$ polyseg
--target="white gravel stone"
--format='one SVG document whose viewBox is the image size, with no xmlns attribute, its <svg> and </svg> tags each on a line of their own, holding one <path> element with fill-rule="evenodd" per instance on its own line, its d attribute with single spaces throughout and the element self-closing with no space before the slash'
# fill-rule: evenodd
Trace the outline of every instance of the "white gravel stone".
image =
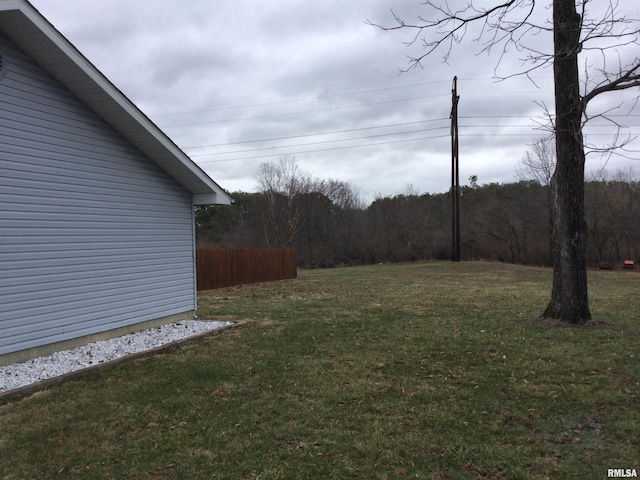
<svg viewBox="0 0 640 480">
<path fill-rule="evenodd" d="M 232 322 L 186 320 L 115 338 L 88 344 L 71 350 L 60 351 L 48 356 L 40 357 L 20 363 L 0 367 L 0 393 L 18 388 L 110 361 L 132 354 L 150 350 L 175 341 L 195 336 L 230 325 Z"/>
</svg>

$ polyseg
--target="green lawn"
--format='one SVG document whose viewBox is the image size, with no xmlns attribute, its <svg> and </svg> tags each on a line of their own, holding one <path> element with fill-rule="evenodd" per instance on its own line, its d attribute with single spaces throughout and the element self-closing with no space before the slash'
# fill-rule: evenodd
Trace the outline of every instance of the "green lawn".
<svg viewBox="0 0 640 480">
<path fill-rule="evenodd" d="M 203 292 L 200 297 L 200 318 L 243 320 L 245 325 L 169 353 L 143 359 L 0 406 L 0 472 L 4 479 L 86 478 L 197 479 L 465 479 L 535 479 L 547 478 L 606 479 L 608 468 L 640 468 L 640 272 L 630 271 L 589 271 L 593 321 L 585 327 L 568 327 L 535 318 L 543 311 L 550 293 L 551 270 L 483 262 L 443 262 L 306 271 L 299 272 L 299 279 Z"/>
</svg>

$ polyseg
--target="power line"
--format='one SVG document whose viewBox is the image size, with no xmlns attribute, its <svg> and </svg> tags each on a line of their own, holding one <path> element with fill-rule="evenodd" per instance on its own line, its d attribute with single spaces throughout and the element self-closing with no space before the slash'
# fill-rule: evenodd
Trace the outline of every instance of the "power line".
<svg viewBox="0 0 640 480">
<path fill-rule="evenodd" d="M 216 156 L 219 155 L 231 155 L 243 153 L 306 146 L 359 140 L 409 134 L 448 129 L 450 127 L 445 126 L 434 128 L 397 132 L 346 138 L 302 143 L 286 145 L 270 146 L 250 149 L 209 153 L 194 154 L 190 157 Z M 530 125 L 467 125 L 462 128 L 531 128 Z M 525 134 L 496 134 L 488 133 L 478 134 L 468 133 L 462 135 L 464 136 L 511 136 L 530 135 L 530 132 Z M 605 136 L 611 134 L 601 133 L 590 133 L 590 135 Z"/>
<path fill-rule="evenodd" d="M 325 149 L 310 150 L 306 151 L 290 152 L 286 153 L 286 155 L 295 155 L 339 150 L 353 148 L 358 148 L 372 146 L 402 143 L 414 141 L 429 140 L 434 139 L 445 138 L 449 135 L 437 135 L 439 136 L 425 137 L 385 142 L 379 142 L 375 143 L 337 147 L 333 147 Z M 217 163 L 221 162 L 245 160 L 278 156 L 283 155 L 283 153 L 279 153 L 277 154 L 272 154 L 260 155 L 245 157 L 241 157 L 229 159 L 211 160 L 202 160 L 197 163 Z"/>
<path fill-rule="evenodd" d="M 471 119 L 497 118 L 531 118 L 531 115 L 478 115 L 476 116 L 461 116 L 458 118 Z M 595 117 L 591 118 L 591 122 L 596 119 L 617 118 L 640 117 L 640 114 L 616 114 L 612 115 L 608 115 L 600 117 Z M 546 116 L 543 117 L 547 118 Z M 554 114 L 551 115 L 554 116 Z"/>
<path fill-rule="evenodd" d="M 320 96 L 270 102 L 222 107 L 212 109 L 160 114 L 153 115 L 155 117 L 160 117 L 182 115 L 198 113 L 205 113 L 218 111 L 248 108 L 286 104 L 305 101 L 317 100 L 347 96 L 358 95 L 368 93 L 375 93 L 383 91 L 394 90 L 422 86 L 431 85 L 445 82 L 443 81 L 436 81 L 432 82 L 428 82 L 376 89 Z"/>
<path fill-rule="evenodd" d="M 164 129 L 191 126 L 205 125 L 210 124 L 238 122 L 248 120 L 254 120 L 287 116 L 300 115 L 312 113 L 317 113 L 354 108 L 359 108 L 394 103 L 446 96 L 448 94 L 440 94 L 433 96 L 426 96 L 392 100 L 358 105 L 352 105 L 313 110 L 293 112 L 264 115 L 231 119 L 215 120 L 199 122 L 179 124 L 160 126 Z M 503 118 L 532 118 L 532 115 L 497 115 L 493 116 L 461 116 L 460 119 Z M 608 117 L 614 118 L 619 117 L 631 117 L 639 115 L 609 115 Z M 185 147 L 188 148 L 197 148 L 195 147 Z"/>
<path fill-rule="evenodd" d="M 274 137 L 266 139 L 261 139 L 215 144 L 204 145 L 189 147 L 182 147 L 183 150 L 220 147 L 256 143 L 261 143 L 300 138 L 304 138 L 369 130 L 425 123 L 448 120 L 444 118 L 437 119 L 384 125 L 332 131 L 295 135 L 283 137 Z M 300 144 L 276 146 L 277 147 L 264 147 L 237 151 L 197 154 L 190 155 L 194 157 L 212 155 L 231 154 L 280 148 L 346 141 L 397 135 L 412 133 L 417 133 L 445 128 L 444 127 L 433 128 L 373 135 L 304 143 Z M 486 129 L 497 128 L 532 128 L 531 124 L 524 125 L 504 124 L 493 125 L 481 124 L 476 125 L 462 125 L 462 128 L 482 128 Z M 594 128 L 619 128 L 614 125 L 593 125 L 589 127 L 589 132 Z M 630 125 L 621 128 L 625 129 L 635 127 L 638 125 Z M 591 135 L 606 135 L 608 134 L 591 133 Z M 623 132 L 634 134 L 633 132 Z"/>
<path fill-rule="evenodd" d="M 354 105 L 349 105 L 319 109 L 293 112 L 279 113 L 247 117 L 216 120 L 201 122 L 182 123 L 170 125 L 161 126 L 161 128 L 172 128 L 220 123 L 228 123 L 249 120 L 254 120 L 279 117 L 284 116 L 300 115 L 312 113 L 317 113 L 354 108 L 361 108 L 365 107 L 419 100 L 448 96 L 448 93 L 441 94 L 413 97 L 402 99 L 398 99 Z M 512 116 L 486 116 L 476 118 L 509 118 Z M 476 92 L 469 95 L 486 95 L 486 93 Z M 494 92 L 497 94 L 504 94 L 504 92 Z M 508 92 L 511 93 L 520 93 L 518 92 Z M 462 118 L 471 118 L 469 117 L 459 117 Z"/>
<path fill-rule="evenodd" d="M 346 133 L 376 129 L 394 127 L 449 120 L 448 118 L 443 117 L 441 118 L 399 123 L 357 128 L 319 132 L 313 133 L 276 137 L 230 142 L 215 144 L 210 144 L 181 147 L 184 150 L 219 147 L 255 143 L 259 143 L 309 137 Z M 532 124 L 524 125 L 465 125 L 464 128 L 512 128 L 516 127 L 521 128 L 531 128 Z M 458 118 L 471 119 L 496 118 L 505 118 L 516 119 L 531 118 L 531 116 L 523 115 L 504 115 L 500 116 L 464 116 Z M 589 125 L 590 128 L 597 127 L 618 127 L 614 125 L 594 125 Z M 638 125 L 626 125 L 622 128 L 634 127 Z M 619 115 L 625 117 L 627 115 Z"/>
<path fill-rule="evenodd" d="M 170 125 L 161 126 L 161 128 L 170 128 L 201 125 L 220 123 L 228 123 L 249 120 L 253 120 L 286 116 L 299 115 L 313 113 L 317 113 L 354 108 L 359 108 L 393 103 L 397 103 L 417 100 L 421 100 L 446 95 L 445 93 L 441 95 L 425 96 L 392 100 L 356 105 L 351 105 L 321 109 L 293 112 L 272 114 L 249 117 L 238 118 L 232 119 L 214 120 L 203 122 L 190 123 Z"/>
<path fill-rule="evenodd" d="M 309 150 L 292 152 L 282 152 L 271 154 L 259 155 L 216 160 L 201 160 L 197 163 L 217 163 L 221 162 L 245 160 L 278 156 L 283 155 L 295 155 L 340 150 L 345 149 L 384 145 L 436 139 L 444 138 L 448 138 L 450 135 L 435 135 L 437 136 L 426 137 L 422 137 L 410 139 L 371 143 L 356 145 L 352 145 L 322 149 Z M 460 137 L 481 136 L 497 136 L 490 134 L 461 134 Z M 529 132 L 528 134 L 501 134 L 501 136 L 532 136 Z M 298 146 L 312 145 L 313 143 L 308 144 L 302 144 Z M 289 148 L 286 146 L 281 147 L 275 147 L 284 149 Z M 208 154 L 198 155 L 201 156 L 205 156 Z M 194 158 L 196 155 L 192 155 Z M 213 155 L 217 154 L 209 154 Z"/>
<path fill-rule="evenodd" d="M 287 104 L 306 101 L 319 100 L 371 93 L 409 88 L 432 85 L 444 83 L 448 83 L 450 80 L 437 80 L 439 81 L 426 82 L 374 89 L 343 93 L 300 98 L 294 99 L 260 103 L 239 105 L 200 110 L 157 114 L 153 117 L 162 117 L 212 112 L 219 111 L 268 106 Z M 487 80 L 486 78 L 468 78 L 460 80 L 469 81 Z M 540 90 L 529 90 L 525 92 L 508 92 L 511 93 L 522 93 L 545 92 Z M 488 94 L 485 92 L 474 92 L 470 95 L 479 94 Z M 534 77 L 540 79 L 545 78 L 550 79 L 550 76 L 546 77 Z M 497 93 L 505 93 L 503 91 Z"/>
<path fill-rule="evenodd" d="M 258 151 L 271 150 L 281 148 L 288 148 L 312 145 L 314 145 L 350 141 L 373 138 L 377 138 L 389 136 L 409 134 L 418 133 L 422 133 L 428 131 L 433 131 L 446 129 L 449 127 L 437 127 L 433 128 L 391 133 L 372 135 L 342 139 L 327 140 L 280 146 L 275 146 L 265 147 L 235 151 L 229 151 L 212 153 L 198 154 L 190 155 L 193 157 L 209 156 L 231 154 L 245 153 L 249 152 Z"/>
<path fill-rule="evenodd" d="M 294 135 L 283 137 L 274 137 L 266 139 L 250 140 L 234 142 L 230 142 L 221 144 L 215 144 L 187 147 L 181 147 L 184 150 L 200 148 L 217 147 L 235 145 L 283 140 L 298 138 L 317 136 L 336 134 L 384 128 L 418 124 L 447 120 L 446 118 L 438 118 L 440 119 L 425 120 L 392 124 L 349 129 L 315 133 Z"/>
<path fill-rule="evenodd" d="M 216 163 L 274 157 L 285 155 L 296 155 L 332 151 L 355 148 L 386 145 L 416 141 L 433 140 L 435 139 L 448 138 L 450 135 L 437 135 L 429 137 L 422 137 L 410 139 L 371 143 L 356 145 L 350 145 L 323 149 L 305 150 L 293 152 L 280 152 L 271 154 L 257 155 L 215 160 L 201 160 L 197 163 Z M 475 134 L 464 133 L 466 134 L 460 134 L 460 137 L 514 137 L 518 136 L 523 137 L 531 137 L 532 133 L 493 134 L 489 133 Z M 272 147 L 285 149 L 291 147 L 298 146 L 313 145 L 313 143 L 295 145 L 278 147 Z M 609 136 L 612 134 L 591 134 L 591 136 Z M 192 155 L 192 157 L 199 156 L 216 155 L 218 154 L 204 154 L 200 155 Z M 255 151 L 253 150 L 248 150 L 244 152 Z M 234 152 L 224 152 L 228 154 Z M 326 142 L 317 142 L 321 144 Z M 255 149 L 259 151 L 264 149 Z M 344 139 L 343 142 L 349 139 Z"/>
</svg>

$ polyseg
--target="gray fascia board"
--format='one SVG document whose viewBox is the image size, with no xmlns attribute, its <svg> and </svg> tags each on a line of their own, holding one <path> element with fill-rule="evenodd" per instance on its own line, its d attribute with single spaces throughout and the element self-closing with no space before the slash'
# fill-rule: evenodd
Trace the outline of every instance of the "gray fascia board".
<svg viewBox="0 0 640 480">
<path fill-rule="evenodd" d="M 29 56 L 72 92 L 106 122 L 147 156 L 188 191 L 195 195 L 208 195 L 210 201 L 213 197 L 220 204 L 231 204 L 232 200 L 226 192 L 201 169 L 87 59 L 29 3 L 23 0 L 0 0 L 0 29 Z"/>
</svg>

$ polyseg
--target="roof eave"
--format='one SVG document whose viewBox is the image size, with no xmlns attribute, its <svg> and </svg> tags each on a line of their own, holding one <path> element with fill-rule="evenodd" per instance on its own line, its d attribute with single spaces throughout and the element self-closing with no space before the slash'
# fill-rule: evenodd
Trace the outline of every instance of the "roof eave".
<svg viewBox="0 0 640 480">
<path fill-rule="evenodd" d="M 0 27 L 5 34 L 36 62 L 82 101 L 95 113 L 180 184 L 196 198 L 207 199 L 206 204 L 232 204 L 232 198 L 196 164 L 116 87 L 29 3 L 23 0 L 3 0 L 0 4 Z"/>
</svg>

